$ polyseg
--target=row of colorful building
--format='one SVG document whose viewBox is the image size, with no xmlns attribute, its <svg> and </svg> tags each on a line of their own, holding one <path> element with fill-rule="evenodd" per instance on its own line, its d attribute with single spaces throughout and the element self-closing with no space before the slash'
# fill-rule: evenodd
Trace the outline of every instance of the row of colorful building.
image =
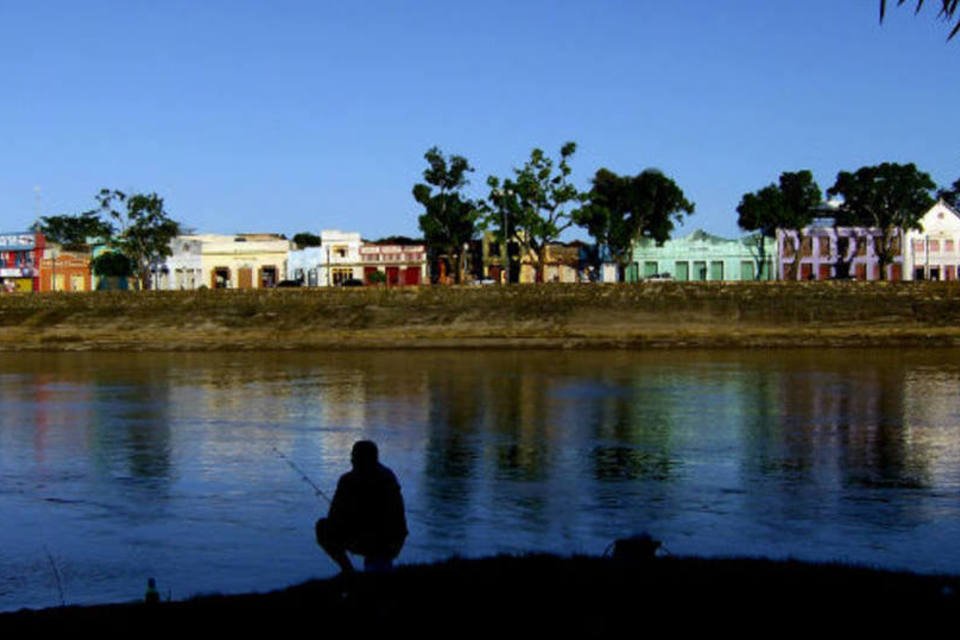
<svg viewBox="0 0 960 640">
<path fill-rule="evenodd" d="M 630 263 L 622 270 L 594 246 L 582 241 L 549 245 L 542 278 L 548 282 L 634 282 L 652 278 L 691 281 L 818 280 L 845 278 L 874 281 L 881 278 L 877 247 L 884 234 L 878 229 L 836 226 L 830 218 L 820 218 L 804 230 L 779 230 L 775 239 L 763 238 L 762 252 L 757 235 L 728 240 L 699 230 L 657 246 L 647 238 L 636 243 Z M 194 234 L 177 236 L 171 243 L 171 255 L 153 264 L 148 288 L 166 290 L 209 288 L 251 289 L 290 285 L 311 287 L 362 285 L 404 286 L 453 281 L 446 269 L 423 243 L 365 242 L 358 233 L 323 230 L 317 247 L 300 248 L 279 234 Z M 108 247 L 95 245 L 88 252 L 66 251 L 36 232 L 0 234 L 0 286 L 6 291 L 86 291 L 109 286 L 91 273 L 90 261 Z M 940 200 L 921 218 L 922 230 L 897 231 L 884 278 L 890 280 L 955 280 L 960 278 L 960 213 Z M 508 256 L 489 233 L 466 247 L 466 278 L 475 283 L 534 282 L 537 278 L 533 260 L 512 249 Z M 127 288 L 128 282 L 111 282 L 109 288 Z"/>
</svg>

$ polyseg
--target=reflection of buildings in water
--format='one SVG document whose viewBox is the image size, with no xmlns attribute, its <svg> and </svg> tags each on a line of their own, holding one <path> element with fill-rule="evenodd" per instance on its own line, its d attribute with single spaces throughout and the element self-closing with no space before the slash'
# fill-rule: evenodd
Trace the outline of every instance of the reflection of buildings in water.
<svg viewBox="0 0 960 640">
<path fill-rule="evenodd" d="M 904 412 L 904 378 L 902 365 L 889 366 L 884 362 L 857 362 L 850 360 L 822 368 L 795 367 L 779 372 L 779 396 L 782 403 L 778 429 L 768 436 L 777 440 L 766 443 L 777 457 L 773 462 L 786 470 L 803 473 L 808 480 L 841 482 L 845 484 L 869 486 L 925 486 L 929 484 L 929 449 L 914 438 L 914 427 L 906 418 Z"/>
<path fill-rule="evenodd" d="M 69 458 L 75 458 L 79 452 L 86 451 L 88 447 L 88 429 L 94 421 L 90 400 L 93 396 L 92 385 L 75 383 L 63 380 L 55 373 L 6 375 L 0 388 L 0 405 L 3 409 L 0 419 L 0 450 L 17 451 L 29 448 L 33 450 L 35 461 L 39 463 L 54 462 Z M 29 439 L 32 443 L 32 447 L 26 447 L 16 441 L 25 442 Z M 11 442 L 3 443 L 9 437 Z"/>
<path fill-rule="evenodd" d="M 933 485 L 960 486 L 960 439 L 957 434 L 957 426 L 960 422 L 960 403 L 956 392 L 960 385 L 960 371 L 954 366 L 927 367 L 908 368 L 903 385 L 903 407 L 905 423 L 910 425 L 908 435 L 911 446 L 924 446 L 930 450 L 929 471 Z"/>
</svg>

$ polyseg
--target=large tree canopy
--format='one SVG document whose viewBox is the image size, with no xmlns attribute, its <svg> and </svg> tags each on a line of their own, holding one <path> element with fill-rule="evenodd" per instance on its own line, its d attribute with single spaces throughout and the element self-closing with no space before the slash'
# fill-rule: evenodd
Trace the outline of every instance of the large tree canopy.
<svg viewBox="0 0 960 640">
<path fill-rule="evenodd" d="M 542 281 L 546 257 L 547 246 L 558 239 L 563 232 L 573 224 L 572 212 L 582 200 L 581 193 L 568 181 L 571 171 L 569 160 L 576 150 L 575 142 L 567 142 L 561 147 L 559 161 L 555 162 L 540 149 L 533 149 L 529 160 L 519 169 L 515 168 L 513 178 L 501 179 L 494 176 L 488 177 L 487 183 L 490 189 L 488 206 L 484 207 L 487 225 L 501 228 L 498 235 L 518 243 L 522 256 L 531 256 L 535 263 L 537 281 Z"/>
<path fill-rule="evenodd" d="M 112 225 L 102 220 L 97 211 L 88 211 L 77 215 L 62 215 L 42 217 L 32 225 L 33 229 L 42 233 L 49 242 L 58 243 L 68 250 L 82 250 L 86 248 L 88 239 L 95 238 L 106 240 L 111 237 L 114 231 Z"/>
<path fill-rule="evenodd" d="M 933 2 L 940 5 L 939 17 L 948 22 L 952 20 L 957 11 L 960 6 L 960 0 L 940 0 L 939 3 Z M 880 20 L 883 21 L 886 12 L 887 0 L 880 0 Z M 958 20 L 948 35 L 948 39 L 952 39 L 960 30 L 960 20 Z M 924 4 L 924 0 L 915 0 L 916 4 L 915 13 L 919 13 Z M 901 6 L 909 1 L 907 0 L 897 0 L 897 6 Z"/>
<path fill-rule="evenodd" d="M 586 195 L 587 204 L 572 215 L 576 223 L 586 229 L 599 245 L 605 246 L 618 265 L 621 272 L 630 260 L 634 243 L 644 237 L 653 239 L 657 245 L 662 245 L 670 236 L 676 223 L 682 221 L 684 213 L 693 214 L 695 205 L 687 200 L 681 188 L 671 179 L 656 169 L 647 169 L 635 176 L 622 176 L 603 168 L 597 171 L 592 181 L 592 190 Z"/>
<path fill-rule="evenodd" d="M 446 158 L 437 147 L 431 147 L 424 156 L 429 166 L 423 173 L 425 183 L 418 183 L 413 188 L 413 198 L 425 208 L 418 220 L 420 228 L 428 245 L 440 248 L 449 270 L 455 274 L 456 282 L 462 282 L 465 265 L 464 245 L 474 238 L 479 211 L 476 204 L 463 196 L 463 189 L 468 184 L 467 173 L 474 171 L 465 157 L 454 155 Z"/>
<path fill-rule="evenodd" d="M 756 252 L 755 259 L 757 264 L 756 279 L 764 277 L 763 269 L 766 264 L 766 257 L 764 239 L 775 239 L 777 229 L 796 231 L 796 237 L 793 254 L 797 257 L 799 250 L 801 229 L 809 225 L 822 201 L 822 192 L 809 169 L 799 171 L 781 173 L 778 184 L 771 184 L 753 193 L 744 194 L 737 208 L 738 216 L 738 226 L 744 230 L 757 232 Z"/>
<path fill-rule="evenodd" d="M 928 174 L 920 172 L 914 164 L 883 163 L 875 166 L 865 166 L 852 173 L 844 171 L 839 172 L 835 183 L 828 191 L 828 195 L 841 197 L 840 211 L 852 224 L 876 228 L 882 231 L 882 237 L 875 243 L 874 250 L 878 258 L 881 278 L 886 278 L 886 268 L 900 251 L 901 243 L 900 233 L 909 229 L 920 229 L 920 219 L 934 203 L 931 192 L 937 187 Z"/>
<path fill-rule="evenodd" d="M 130 259 L 141 287 L 150 282 L 150 265 L 172 254 L 169 242 L 181 232 L 179 223 L 170 218 L 164 207 L 164 200 L 155 193 L 129 195 L 116 190 L 102 189 L 97 196 L 102 212 L 110 216 L 119 226 L 119 234 L 112 239 L 112 244 Z"/>
</svg>

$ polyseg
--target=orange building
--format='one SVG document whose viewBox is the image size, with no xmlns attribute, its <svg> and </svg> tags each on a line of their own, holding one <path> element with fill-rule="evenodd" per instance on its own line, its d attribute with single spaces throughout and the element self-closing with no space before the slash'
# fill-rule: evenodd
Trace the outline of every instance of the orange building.
<svg viewBox="0 0 960 640">
<path fill-rule="evenodd" d="M 40 264 L 40 291 L 75 292 L 92 290 L 91 265 L 90 267 L 91 255 L 86 252 L 63 251 L 54 245 L 46 248 Z"/>
</svg>

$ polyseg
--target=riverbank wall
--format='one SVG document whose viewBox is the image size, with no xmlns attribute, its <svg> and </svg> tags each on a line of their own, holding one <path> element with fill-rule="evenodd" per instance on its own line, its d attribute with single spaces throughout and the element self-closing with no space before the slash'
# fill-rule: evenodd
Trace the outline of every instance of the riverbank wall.
<svg viewBox="0 0 960 640">
<path fill-rule="evenodd" d="M 616 285 L 572 284 L 497 286 L 170 291 L 59 293 L 21 293 L 0 295 L 0 351 L 40 350 L 53 351 L 95 350 L 112 351 L 308 350 L 390 348 L 597 348 L 601 349 L 853 347 L 960 347 L 960 284 L 948 282 L 821 282 L 711 283 L 654 282 Z"/>
</svg>

